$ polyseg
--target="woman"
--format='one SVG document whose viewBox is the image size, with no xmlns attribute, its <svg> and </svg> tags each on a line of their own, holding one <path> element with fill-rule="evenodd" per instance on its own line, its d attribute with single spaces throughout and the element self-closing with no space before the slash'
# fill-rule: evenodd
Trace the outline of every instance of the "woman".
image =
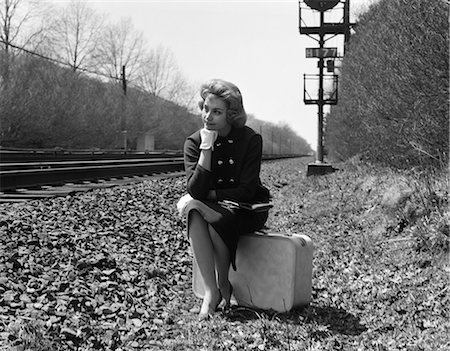
<svg viewBox="0 0 450 351">
<path fill-rule="evenodd" d="M 223 299 L 228 306 L 232 293 L 232 287 L 228 279 L 230 263 L 236 270 L 235 259 L 237 244 L 241 234 L 261 229 L 267 220 L 268 212 L 253 212 L 241 210 L 232 210 L 220 204 L 224 200 L 232 200 L 242 202 L 256 202 L 269 201 L 269 191 L 262 186 L 259 176 L 262 152 L 262 137 L 245 125 L 247 118 L 243 105 L 240 90 L 233 84 L 219 79 L 215 79 L 201 85 L 199 106 L 202 112 L 203 128 L 187 138 L 184 147 L 184 159 L 187 178 L 187 189 L 191 199 L 184 206 L 182 212 L 186 214 L 190 243 L 204 283 L 205 292 L 199 316 L 200 319 L 205 319 L 212 315 Z"/>
</svg>

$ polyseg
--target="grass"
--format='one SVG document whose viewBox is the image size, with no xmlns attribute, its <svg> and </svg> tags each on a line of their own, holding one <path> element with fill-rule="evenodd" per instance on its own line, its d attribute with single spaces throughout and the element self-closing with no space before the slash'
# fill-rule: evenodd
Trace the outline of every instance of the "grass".
<svg viewBox="0 0 450 351">
<path fill-rule="evenodd" d="M 0 327 L 1 350 L 163 350 L 445 350 L 449 348 L 449 240 L 448 177 L 446 173 L 403 172 L 364 165 L 355 160 L 335 166 L 341 170 L 325 176 L 305 178 L 306 162 L 303 158 L 265 163 L 262 172 L 262 181 L 270 187 L 275 205 L 270 214 L 268 226 L 284 233 L 302 233 L 310 236 L 315 244 L 312 301 L 309 306 L 282 313 L 235 307 L 230 311 L 217 313 L 211 321 L 198 323 L 193 310 L 201 303 L 192 294 L 190 259 L 182 222 L 176 217 L 174 204 L 184 190 L 184 181 L 180 179 L 155 180 L 128 187 L 100 190 L 72 197 L 2 207 L 2 243 L 9 251 L 2 252 L 4 258 L 0 263 Z M 16 244 L 39 232 L 40 248 L 27 247 L 28 256 L 21 255 L 27 245 Z M 38 311 L 28 303 L 21 304 L 21 281 L 33 303 L 41 302 L 44 307 Z M 24 276 L 24 269 L 30 274 L 30 262 L 35 264 L 35 280 Z M 38 281 L 46 287 L 36 294 L 30 290 Z M 44 283 L 45 275 L 53 277 Z"/>
<path fill-rule="evenodd" d="M 324 177 L 306 178 L 299 177 L 284 187 L 282 199 L 275 207 L 279 213 L 274 213 L 273 226 L 282 227 L 291 232 L 302 232 L 311 236 L 316 244 L 314 279 L 314 299 L 311 307 L 315 306 L 336 308 L 349 314 L 358 321 L 359 326 L 345 349 L 399 349 L 436 350 L 448 348 L 449 342 L 444 331 L 448 328 L 448 296 L 447 291 L 449 266 L 448 257 L 449 242 L 448 175 L 444 173 L 401 172 L 362 165 L 354 161 L 341 165 L 341 171 Z M 326 336 L 319 341 L 321 349 L 336 349 L 327 342 L 339 335 L 330 327 Z M 346 325 L 338 331 L 353 329 Z M 341 341 L 348 338 L 337 337 Z"/>
</svg>

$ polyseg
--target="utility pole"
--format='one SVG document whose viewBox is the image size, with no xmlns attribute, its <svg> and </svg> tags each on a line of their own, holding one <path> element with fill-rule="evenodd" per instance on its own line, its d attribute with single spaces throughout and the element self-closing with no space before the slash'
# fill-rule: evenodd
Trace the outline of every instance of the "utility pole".
<svg viewBox="0 0 450 351">
<path fill-rule="evenodd" d="M 123 93 L 122 102 L 122 107 L 121 126 L 123 138 L 123 148 L 126 153 L 127 149 L 127 131 L 126 110 L 126 99 L 127 85 L 126 76 L 125 65 L 123 65 L 122 68 L 121 77 Z"/>
<path fill-rule="evenodd" d="M 306 58 L 318 58 L 318 65 L 319 71 L 318 75 L 308 75 L 304 74 L 304 104 L 314 104 L 318 106 L 318 135 L 316 155 L 316 163 L 308 165 L 307 175 L 318 175 L 333 172 L 334 168 L 330 165 L 324 163 L 323 131 L 324 121 L 324 105 L 337 105 L 338 75 L 334 73 L 334 60 L 338 57 L 337 48 L 329 48 L 325 47 L 325 35 L 332 35 L 333 38 L 339 34 L 345 34 L 345 42 L 349 40 L 350 33 L 349 8 L 350 0 L 299 0 L 299 33 L 307 35 L 318 42 L 320 48 L 306 48 Z M 331 22 L 325 22 L 325 12 L 334 9 L 339 3 L 343 3 L 343 15 L 340 22 L 335 23 Z M 309 14 L 313 16 L 319 15 L 319 26 L 314 25 L 310 26 L 305 22 Z M 318 80 L 318 89 L 317 94 L 308 92 L 307 83 Z M 325 96 L 324 85 L 325 78 L 332 83 L 331 93 L 327 91 L 327 96 Z M 333 74 L 324 75 L 325 58 L 327 58 L 327 71 Z M 302 12 L 307 14 L 305 17 Z M 318 39 L 313 36 L 317 35 Z"/>
<path fill-rule="evenodd" d="M 272 126 L 271 133 L 271 153 L 273 156 L 274 152 L 274 133 L 273 128 Z"/>
<path fill-rule="evenodd" d="M 279 135 L 279 152 L 277 153 L 282 154 L 282 145 L 281 132 Z"/>
</svg>

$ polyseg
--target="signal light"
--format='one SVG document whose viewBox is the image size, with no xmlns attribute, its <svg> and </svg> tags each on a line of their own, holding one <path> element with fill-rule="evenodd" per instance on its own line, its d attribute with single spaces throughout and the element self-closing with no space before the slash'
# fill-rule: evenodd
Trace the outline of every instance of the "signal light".
<svg viewBox="0 0 450 351">
<path fill-rule="evenodd" d="M 327 72 L 329 72 L 333 73 L 334 71 L 335 66 L 334 64 L 334 60 L 327 60 L 326 63 L 327 68 Z"/>
</svg>

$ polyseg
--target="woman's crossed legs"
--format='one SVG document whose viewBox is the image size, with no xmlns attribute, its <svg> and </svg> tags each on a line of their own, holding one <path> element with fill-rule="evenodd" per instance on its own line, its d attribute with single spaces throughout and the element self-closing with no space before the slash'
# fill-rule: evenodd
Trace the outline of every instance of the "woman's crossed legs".
<svg viewBox="0 0 450 351">
<path fill-rule="evenodd" d="M 189 211 L 188 225 L 188 229 L 191 246 L 202 278 L 204 283 L 205 292 L 201 309 L 199 315 L 200 319 L 206 319 L 210 315 L 214 313 L 222 298 L 225 298 L 225 302 L 229 304 L 231 292 L 231 286 L 228 279 L 228 274 L 230 263 L 230 255 L 227 247 L 219 235 L 208 222 L 206 222 L 200 213 L 195 210 Z"/>
</svg>

